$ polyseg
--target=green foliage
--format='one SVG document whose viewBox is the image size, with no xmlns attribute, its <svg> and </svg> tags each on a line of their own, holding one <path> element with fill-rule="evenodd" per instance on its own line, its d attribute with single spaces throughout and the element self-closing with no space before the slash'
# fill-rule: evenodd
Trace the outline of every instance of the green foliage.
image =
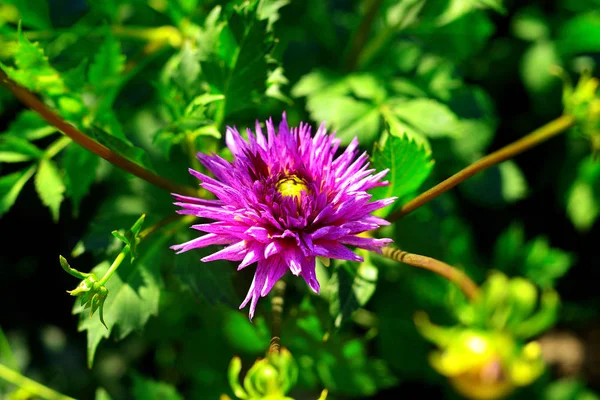
<svg viewBox="0 0 600 400">
<path fill-rule="evenodd" d="M 32 167 L 0 177 L 0 216 L 4 214 L 13 206 L 23 187 L 34 174 L 36 169 L 32 165 Z"/>
<path fill-rule="evenodd" d="M 357 263 L 345 261 L 337 263 L 334 271 L 328 282 L 330 301 L 330 313 L 334 321 L 335 328 L 339 328 L 344 321 L 351 317 L 354 312 L 359 308 L 365 306 L 374 293 L 377 285 L 378 269 L 369 260 L 368 254 L 364 254 L 365 261 L 361 263 Z"/>
<path fill-rule="evenodd" d="M 487 0 L 319 1 L 262 0 L 86 1 L 9 0 L 0 4 L 0 67 L 13 81 L 33 92 L 47 108 L 81 132 L 110 159 L 120 156 L 174 184 L 199 189 L 188 167 L 210 175 L 196 157 L 198 152 L 232 158 L 223 138 L 227 125 L 243 130 L 285 111 L 292 127 L 305 120 L 315 129 L 322 123 L 342 141 L 340 151 L 356 136 L 376 172 L 387 169 L 388 185 L 371 189 L 372 200 L 396 197 L 396 202 L 375 214 L 385 219 L 407 201 L 484 156 L 564 113 L 576 116 L 577 126 L 567 135 L 479 173 L 372 236 L 391 238 L 397 247 L 451 264 L 482 285 L 480 295 L 471 303 L 444 277 L 358 249 L 365 262 L 318 260 L 316 269 L 322 292 L 312 295 L 301 278 L 287 274 L 280 343 L 294 357 L 294 367 L 282 366 L 265 354 L 277 324 L 269 297 L 261 300 L 252 323 L 239 307 L 253 278 L 254 265 L 236 272 L 238 261 L 201 262 L 202 258 L 219 250 L 218 245 L 177 255 L 168 247 L 198 237 L 193 216 L 176 216 L 172 196 L 95 155 L 64 136 L 35 110 L 21 109 L 14 95 L 0 87 L 0 215 L 4 224 L 0 301 L 15 306 L 3 309 L 0 336 L 0 361 L 76 398 L 151 399 L 259 398 L 299 398 L 414 397 L 426 387 L 451 399 L 445 377 L 460 394 L 474 398 L 481 378 L 501 369 L 493 378 L 511 385 L 502 395 L 535 379 L 543 369 L 538 345 L 524 340 L 543 334 L 558 319 L 559 291 L 565 303 L 560 316 L 566 330 L 597 324 L 597 300 L 589 274 L 600 212 L 600 102 L 598 94 L 599 0 L 540 2 Z M 62 268 L 80 281 L 73 294 L 80 332 L 86 332 L 88 371 L 80 360 L 80 342 L 71 328 L 63 326 L 65 293 L 44 261 L 73 248 L 67 258 L 60 257 Z M 557 380 L 548 373 L 529 388 L 512 393 L 510 399 L 589 400 L 597 398 L 577 380 Z M 39 311 L 17 300 L 25 286 L 43 298 L 44 318 L 22 319 Z M 423 309 L 438 326 L 414 316 Z M 480 354 L 473 354 L 472 343 L 484 345 Z M 35 189 L 42 202 L 27 198 Z M 11 396 L 33 395 L 22 388 Z M 212 195 L 200 187 L 199 197 Z M 49 337 L 64 348 L 51 347 Z"/>
<path fill-rule="evenodd" d="M 87 357 L 89 366 L 92 366 L 97 348 L 102 339 L 107 338 L 114 333 L 116 340 L 121 340 L 133 332 L 141 330 L 145 325 L 150 317 L 158 313 L 161 280 L 160 275 L 160 260 L 161 246 L 165 246 L 167 237 L 150 240 L 145 245 L 147 249 L 135 263 L 124 262 L 117 271 L 105 285 L 110 294 L 106 299 L 104 306 L 105 310 L 104 317 L 106 329 L 99 319 L 90 318 L 87 314 L 83 312 L 83 307 L 76 305 L 72 311 L 77 314 L 81 314 L 78 329 L 82 331 L 87 331 L 88 345 Z M 102 276 L 107 272 L 109 265 L 107 261 L 95 266 L 92 272 L 98 276 Z"/>
<path fill-rule="evenodd" d="M 494 256 L 493 267 L 512 275 L 521 275 L 543 288 L 551 288 L 555 286 L 555 281 L 567 273 L 575 261 L 574 255 L 557 248 L 550 247 L 547 238 L 539 236 L 529 241 L 525 241 L 525 234 L 522 226 L 514 223 L 499 237 L 494 250 Z"/>
<path fill-rule="evenodd" d="M 94 154 L 76 145 L 71 145 L 66 149 L 63 160 L 63 166 L 65 173 L 65 179 L 66 191 L 73 203 L 73 214 L 77 215 L 79 211 L 79 206 L 83 198 L 88 194 L 93 183 L 96 177 L 96 170 L 99 164 L 99 158 Z"/>
<path fill-rule="evenodd" d="M 429 175 L 433 167 L 433 163 L 430 158 L 430 152 L 408 136 L 397 131 L 394 126 L 390 126 L 390 131 L 382 136 L 381 141 L 374 146 L 372 166 L 379 171 L 389 168 L 390 170 L 385 178 L 390 182 L 388 186 L 375 188 L 371 190 L 374 199 L 381 199 L 395 196 L 402 199 L 416 191 Z M 385 217 L 393 209 L 394 205 L 389 206 L 377 211 L 378 215 Z"/>
<path fill-rule="evenodd" d="M 183 400 L 183 398 L 172 385 L 144 378 L 134 373 L 133 378 L 133 397 L 140 400 L 144 399 L 153 400 Z"/>
<path fill-rule="evenodd" d="M 36 190 L 43 204 L 49 208 L 51 212 L 53 220 L 57 223 L 59 216 L 60 205 L 64 199 L 65 185 L 57 167 L 53 161 L 44 158 L 40 162 L 34 181 Z"/>
</svg>

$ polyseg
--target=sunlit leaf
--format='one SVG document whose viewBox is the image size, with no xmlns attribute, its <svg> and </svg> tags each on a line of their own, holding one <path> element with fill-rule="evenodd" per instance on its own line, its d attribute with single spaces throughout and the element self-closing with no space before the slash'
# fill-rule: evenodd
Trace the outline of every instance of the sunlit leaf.
<svg viewBox="0 0 600 400">
<path fill-rule="evenodd" d="M 372 188 L 373 199 L 381 199 L 391 197 L 397 197 L 401 199 L 417 190 L 432 171 L 433 165 L 429 152 L 422 146 L 402 133 L 392 131 L 383 135 L 380 142 L 376 144 L 372 158 L 372 165 L 379 171 L 389 168 L 390 170 L 385 179 L 390 182 L 388 186 Z M 378 210 L 376 214 L 385 217 L 395 207 L 391 205 L 383 209 Z"/>
<path fill-rule="evenodd" d="M 59 214 L 60 206 L 64 198 L 64 195 L 66 188 L 60 173 L 55 163 L 49 159 L 43 158 L 40 162 L 38 170 L 34 179 L 36 190 L 43 204 L 49 208 L 51 212 L 53 220 L 57 222 L 59 218 Z"/>
</svg>

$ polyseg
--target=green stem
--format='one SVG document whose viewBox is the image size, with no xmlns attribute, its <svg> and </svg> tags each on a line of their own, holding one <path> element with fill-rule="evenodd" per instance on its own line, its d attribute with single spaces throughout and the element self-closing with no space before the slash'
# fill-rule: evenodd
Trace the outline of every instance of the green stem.
<svg viewBox="0 0 600 400">
<path fill-rule="evenodd" d="M 382 253 L 384 257 L 409 265 L 425 269 L 435 273 L 450 281 L 458 286 L 468 299 L 473 300 L 479 295 L 479 289 L 475 282 L 469 278 L 466 274 L 456 268 L 436 259 L 430 257 L 409 253 L 389 246 L 382 249 Z"/>
<path fill-rule="evenodd" d="M 49 400 L 76 400 L 71 398 L 26 377 L 0 363 L 0 379 L 4 380 L 25 390 L 31 394 Z"/>
<path fill-rule="evenodd" d="M 0 69 L 0 83 L 10 90 L 21 102 L 36 112 L 45 120 L 50 124 L 54 126 L 82 147 L 105 159 L 114 165 L 154 185 L 167 191 L 192 196 L 198 196 L 198 191 L 192 188 L 178 184 L 155 174 L 141 166 L 118 154 L 89 137 L 67 122 L 51 110 L 31 92 L 10 79 L 2 69 Z"/>
<path fill-rule="evenodd" d="M 129 253 L 130 249 L 129 245 L 126 245 L 119 254 L 113 262 L 109 269 L 106 272 L 99 282 L 98 281 L 99 285 L 105 285 L 106 283 L 112 275 L 117 269 L 125 258 Z"/>
<path fill-rule="evenodd" d="M 267 353 L 270 354 L 280 352 L 281 342 L 281 335 L 282 319 L 284 300 L 284 296 L 286 284 L 283 280 L 278 280 L 273 287 L 272 308 L 272 336 Z"/>
<path fill-rule="evenodd" d="M 575 118 L 569 115 L 564 115 L 556 119 L 539 128 L 522 138 L 488 155 L 477 161 L 405 204 L 398 210 L 387 217 L 388 221 L 394 221 L 414 211 L 443 193 L 449 190 L 470 177 L 492 166 L 514 157 L 519 154 L 553 137 L 575 125 Z"/>
</svg>

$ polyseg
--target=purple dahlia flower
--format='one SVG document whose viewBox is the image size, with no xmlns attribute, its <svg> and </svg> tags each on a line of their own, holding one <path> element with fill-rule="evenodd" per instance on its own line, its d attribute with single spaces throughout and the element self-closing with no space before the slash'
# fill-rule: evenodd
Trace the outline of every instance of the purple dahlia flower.
<svg viewBox="0 0 600 400">
<path fill-rule="evenodd" d="M 179 213 L 215 220 L 211 223 L 193 225 L 192 228 L 207 234 L 182 244 L 172 246 L 178 253 L 211 245 L 228 245 L 221 250 L 204 258 L 204 262 L 222 259 L 240 262 L 238 270 L 258 262 L 250 289 L 240 309 L 250 302 L 249 317 L 253 317 L 258 299 L 267 295 L 275 283 L 289 270 L 296 276 L 301 275 L 312 290 L 318 293 L 320 287 L 315 275 L 315 261 L 317 256 L 344 260 L 363 261 L 361 257 L 349 250 L 345 245 L 378 251 L 393 240 L 362 237 L 359 234 L 390 223 L 369 213 L 393 203 L 395 197 L 371 202 L 371 196 L 366 190 L 389 183 L 380 181 L 389 170 L 372 175 L 375 170 L 368 168 L 368 154 L 362 153 L 358 158 L 358 142 L 356 137 L 339 157 L 334 157 L 341 141 L 328 134 L 322 123 L 315 136 L 311 136 L 311 127 L 302 123 L 296 128 L 288 128 L 285 112 L 277 132 L 271 119 L 266 124 L 266 138 L 257 120 L 254 134 L 249 128 L 247 142 L 235 128 L 227 128 L 226 143 L 234 157 L 233 164 L 217 155 L 197 154 L 201 163 L 215 175 L 215 179 L 191 169 L 190 173 L 200 180 L 203 187 L 215 194 L 218 200 L 207 200 L 174 194 Z"/>
</svg>

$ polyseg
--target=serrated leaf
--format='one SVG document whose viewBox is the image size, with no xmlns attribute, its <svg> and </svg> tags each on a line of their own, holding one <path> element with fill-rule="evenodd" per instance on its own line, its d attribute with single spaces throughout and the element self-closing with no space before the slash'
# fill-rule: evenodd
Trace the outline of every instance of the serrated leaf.
<svg viewBox="0 0 600 400">
<path fill-rule="evenodd" d="M 373 265 L 366 256 L 365 261 L 360 263 L 344 261 L 337 264 L 335 270 L 328 283 L 330 296 L 330 313 L 334 320 L 334 324 L 338 329 L 343 322 L 349 318 L 357 309 L 364 306 L 374 293 L 377 285 L 378 273 L 377 267 Z"/>
<path fill-rule="evenodd" d="M 268 76 L 268 70 L 266 57 L 273 45 L 272 37 L 266 35 L 267 21 L 261 20 L 257 14 L 255 4 L 237 8 L 232 14 L 227 24 L 220 31 L 218 42 L 218 50 L 210 60 L 202 63 L 203 74 L 210 84 L 220 93 L 225 95 L 224 114 L 228 115 L 238 112 L 251 106 L 263 96 L 267 88 L 266 83 Z"/>
<path fill-rule="evenodd" d="M 69 145 L 65 151 L 63 161 L 63 165 L 65 172 L 65 182 L 68 196 L 73 200 L 73 211 L 74 215 L 78 215 L 80 202 L 88 193 L 92 184 L 96 177 L 96 170 L 99 164 L 99 157 L 85 149 L 77 145 Z"/>
<path fill-rule="evenodd" d="M 40 162 L 38 170 L 34 180 L 36 190 L 43 204 L 50 209 L 54 222 L 58 222 L 60 206 L 64 198 L 64 194 L 66 189 L 63 180 L 55 163 L 49 159 L 43 158 Z"/>
<path fill-rule="evenodd" d="M 142 377 L 137 374 L 133 374 L 133 397 L 137 400 L 183 400 L 183 397 L 177 392 L 176 388 L 169 384 L 148 379 Z"/>
<path fill-rule="evenodd" d="M 12 135 L 2 135 L 0 138 L 0 162 L 13 163 L 26 161 L 39 158 L 43 155 L 42 151 L 34 145 L 30 143 L 26 140 Z"/>
<path fill-rule="evenodd" d="M 144 150 L 131 144 L 120 138 L 112 135 L 97 127 L 93 127 L 92 132 L 98 142 L 119 154 L 120 155 L 150 170 L 153 170 L 148 156 Z"/>
<path fill-rule="evenodd" d="M 104 305 L 104 318 L 107 328 L 104 327 L 98 318 L 90 318 L 89 313 L 80 306 L 79 301 L 77 301 L 73 310 L 73 314 L 80 314 L 79 331 L 87 331 L 88 351 L 88 367 L 92 366 L 97 348 L 102 339 L 107 338 L 112 334 L 117 340 L 121 340 L 134 331 L 139 331 L 144 327 L 150 317 L 157 314 L 160 294 L 160 270 L 161 252 L 166 250 L 167 237 L 160 237 L 144 242 L 140 257 L 134 264 L 124 261 L 108 281 L 105 286 L 109 292 Z M 109 262 L 105 261 L 91 271 L 98 276 L 103 276 L 109 266 Z"/>
<path fill-rule="evenodd" d="M 58 71 L 51 66 L 38 43 L 32 43 L 24 36 L 22 32 L 19 32 L 19 44 L 14 55 L 14 60 L 17 68 L 8 67 L 0 63 L 0 65 L 11 79 L 33 91 L 42 93 L 53 96 L 63 94 L 67 91 L 66 87 Z"/>
<path fill-rule="evenodd" d="M 97 92 L 100 92 L 107 87 L 114 86 L 124 68 L 125 61 L 125 57 L 122 53 L 120 43 L 110 32 L 106 37 L 103 43 L 96 54 L 88 72 L 88 80 Z"/>
<path fill-rule="evenodd" d="M 430 157 L 430 152 L 413 140 L 408 138 L 405 134 L 398 134 L 392 131 L 383 135 L 381 140 L 374 148 L 372 159 L 372 167 L 379 171 L 390 168 L 385 180 L 390 181 L 388 186 L 372 188 L 373 200 L 394 197 L 402 198 L 416 191 L 430 174 L 433 167 L 433 162 Z M 384 217 L 392 211 L 393 205 L 384 208 L 374 213 L 379 216 Z"/>
<path fill-rule="evenodd" d="M 36 166 L 32 166 L 28 169 L 19 171 L 0 177 L 0 216 L 4 215 L 13 205 L 23 187 L 33 175 L 36 169 Z"/>
<path fill-rule="evenodd" d="M 23 25 L 33 28 L 43 30 L 52 28 L 48 4 L 48 0 L 7 0 L 7 4 L 13 4 L 18 10 Z"/>
</svg>

